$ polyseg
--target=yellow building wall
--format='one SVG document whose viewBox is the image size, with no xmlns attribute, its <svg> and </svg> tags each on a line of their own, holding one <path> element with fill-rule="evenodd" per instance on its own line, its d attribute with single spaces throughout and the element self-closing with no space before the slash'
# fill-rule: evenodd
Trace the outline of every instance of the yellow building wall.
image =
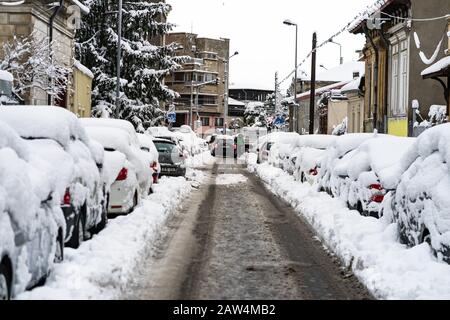
<svg viewBox="0 0 450 320">
<path fill-rule="evenodd" d="M 407 137 L 408 135 L 408 119 L 404 118 L 395 119 L 392 118 L 388 120 L 388 134 L 401 137 Z"/>
<path fill-rule="evenodd" d="M 91 101 L 92 85 L 92 79 L 86 75 L 76 68 L 74 68 L 74 87 L 72 111 L 79 117 L 83 118 L 87 117 L 91 117 L 91 105 L 92 99 Z"/>
</svg>

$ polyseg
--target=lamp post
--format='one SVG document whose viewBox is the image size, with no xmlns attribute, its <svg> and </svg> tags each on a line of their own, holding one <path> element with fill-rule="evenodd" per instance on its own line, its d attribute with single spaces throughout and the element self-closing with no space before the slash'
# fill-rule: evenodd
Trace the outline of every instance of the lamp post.
<svg viewBox="0 0 450 320">
<path fill-rule="evenodd" d="M 122 10 L 123 6 L 122 4 L 122 0 L 119 0 L 118 7 L 118 37 L 117 58 L 117 73 L 116 94 L 116 113 L 115 111 L 116 118 L 119 118 L 120 112 L 119 114 L 120 100 L 120 87 L 121 65 L 121 54 L 122 22 Z"/>
<path fill-rule="evenodd" d="M 327 68 L 322 64 L 320 64 L 319 67 L 324 68 L 322 69 L 328 70 L 328 68 Z"/>
<path fill-rule="evenodd" d="M 237 51 L 226 60 L 224 60 L 225 64 L 225 86 L 224 105 L 224 115 L 223 120 L 224 118 L 223 127 L 223 134 L 226 134 L 227 125 L 228 107 L 229 86 L 229 60 L 235 56 L 239 54 L 239 52 Z"/>
<path fill-rule="evenodd" d="M 338 45 L 340 48 L 340 65 L 344 64 L 343 63 L 342 49 L 342 45 L 339 43 L 335 42 L 331 39 L 330 38 L 329 43 L 332 43 Z"/>
<path fill-rule="evenodd" d="M 298 52 L 298 25 L 290 20 L 285 20 L 283 23 L 286 25 L 291 26 L 295 26 L 296 33 L 295 36 L 295 61 L 294 88 L 294 95 L 293 120 L 293 124 L 292 128 L 294 132 L 297 132 L 298 125 L 297 122 L 297 116 L 296 116 L 298 111 L 297 102 L 297 68 L 298 62 L 297 64 Z"/>
</svg>

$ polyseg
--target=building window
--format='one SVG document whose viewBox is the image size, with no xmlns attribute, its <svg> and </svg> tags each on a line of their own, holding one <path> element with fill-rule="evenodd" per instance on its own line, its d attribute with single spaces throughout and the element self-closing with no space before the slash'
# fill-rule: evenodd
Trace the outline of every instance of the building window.
<svg viewBox="0 0 450 320">
<path fill-rule="evenodd" d="M 367 113 L 367 118 L 372 118 L 372 114 L 373 98 L 373 89 L 374 89 L 372 85 L 373 81 L 372 76 L 373 73 L 372 68 L 373 67 L 372 64 L 368 64 L 368 74 L 366 78 L 366 87 L 368 90 L 368 106 L 367 110 L 368 114 Z"/>
<path fill-rule="evenodd" d="M 409 49 L 408 51 L 409 44 L 407 38 L 399 41 L 396 39 L 397 42 L 392 42 L 390 59 L 391 73 L 390 98 L 390 116 L 405 116 L 408 103 L 408 76 L 409 54 Z"/>
<path fill-rule="evenodd" d="M 224 119 L 222 118 L 215 118 L 215 127 L 223 127 L 224 125 Z"/>
<path fill-rule="evenodd" d="M 209 127 L 210 125 L 210 118 L 208 117 L 203 117 L 199 118 L 201 119 L 202 126 L 204 126 Z"/>
<path fill-rule="evenodd" d="M 184 82 L 185 76 L 185 74 L 183 73 L 175 73 L 174 77 L 174 81 L 177 82 Z"/>
</svg>

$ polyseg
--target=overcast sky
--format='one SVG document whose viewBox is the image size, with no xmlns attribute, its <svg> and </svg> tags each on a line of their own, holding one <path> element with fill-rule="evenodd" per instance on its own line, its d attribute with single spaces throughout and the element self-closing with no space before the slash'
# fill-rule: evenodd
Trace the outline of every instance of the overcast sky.
<svg viewBox="0 0 450 320">
<path fill-rule="evenodd" d="M 297 23 L 299 27 L 299 63 L 311 49 L 313 31 L 317 31 L 319 44 L 344 26 L 368 5 L 372 4 L 375 0 L 279 0 L 275 1 L 261 0 L 166 0 L 173 6 L 173 10 L 169 17 L 169 21 L 178 25 L 174 31 L 190 33 L 191 29 L 201 37 L 229 38 L 231 42 L 230 52 L 239 51 L 239 55 L 231 59 L 230 68 L 230 83 L 240 86 L 250 86 L 273 88 L 275 71 L 279 72 L 280 80 L 286 76 L 294 69 L 295 27 L 289 27 L 282 23 L 285 19 L 289 19 Z M 345 33 L 334 40 L 343 44 L 343 55 L 345 61 L 357 60 L 357 55 L 355 51 L 361 49 L 364 42 L 364 37 Z M 339 65 L 339 45 L 329 44 L 318 52 L 318 65 L 323 64 L 327 69 Z M 301 68 L 310 73 L 310 62 Z M 287 80 L 281 88 L 286 89 L 288 85 Z M 318 72 L 325 70 L 319 67 Z"/>
</svg>

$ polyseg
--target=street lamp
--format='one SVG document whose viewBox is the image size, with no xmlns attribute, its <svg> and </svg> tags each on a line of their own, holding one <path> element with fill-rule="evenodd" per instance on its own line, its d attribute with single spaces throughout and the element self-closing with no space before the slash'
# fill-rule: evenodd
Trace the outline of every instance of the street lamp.
<svg viewBox="0 0 450 320">
<path fill-rule="evenodd" d="M 319 67 L 324 68 L 322 69 L 328 70 L 328 68 L 327 68 L 322 64 L 321 63 Z"/>
<path fill-rule="evenodd" d="M 298 52 L 298 25 L 290 20 L 288 19 L 283 22 L 286 25 L 291 26 L 295 26 L 296 33 L 295 38 L 295 62 L 294 89 L 294 96 L 293 123 L 293 131 L 297 132 L 297 126 L 298 128 L 296 113 L 298 112 L 297 103 L 297 68 L 298 62 L 297 64 Z"/>
<path fill-rule="evenodd" d="M 338 45 L 340 48 L 340 65 L 344 64 L 343 63 L 342 49 L 342 45 L 339 43 L 335 42 L 331 39 L 327 42 L 332 43 Z"/>
<path fill-rule="evenodd" d="M 229 86 L 229 60 L 235 56 L 237 56 L 240 52 L 236 51 L 226 60 L 224 60 L 225 64 L 225 86 L 224 105 L 224 115 L 223 120 L 224 118 L 223 127 L 223 133 L 226 134 L 227 125 L 228 107 Z"/>
</svg>

